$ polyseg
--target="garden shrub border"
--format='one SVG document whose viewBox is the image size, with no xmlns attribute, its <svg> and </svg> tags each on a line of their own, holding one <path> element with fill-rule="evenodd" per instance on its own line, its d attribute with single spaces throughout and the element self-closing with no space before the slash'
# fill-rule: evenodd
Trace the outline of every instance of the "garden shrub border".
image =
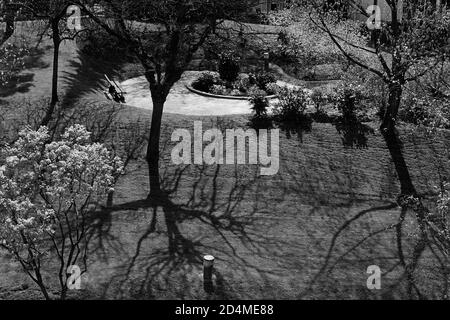
<svg viewBox="0 0 450 320">
<path fill-rule="evenodd" d="M 251 96 L 238 96 L 224 95 L 220 95 L 204 92 L 193 88 L 191 84 L 187 84 L 186 87 L 188 90 L 199 95 L 201 95 L 207 97 L 219 99 L 238 100 L 250 100 Z M 274 99 L 278 97 L 278 95 L 270 95 L 265 97 L 267 99 Z"/>
</svg>

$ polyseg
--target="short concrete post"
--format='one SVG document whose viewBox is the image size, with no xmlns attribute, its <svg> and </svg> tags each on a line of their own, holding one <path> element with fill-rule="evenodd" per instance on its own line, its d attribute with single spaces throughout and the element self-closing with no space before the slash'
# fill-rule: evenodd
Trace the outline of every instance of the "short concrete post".
<svg viewBox="0 0 450 320">
<path fill-rule="evenodd" d="M 270 53 L 268 52 L 264 52 L 263 56 L 264 60 L 264 70 L 265 72 L 269 72 L 269 65 Z"/>
<path fill-rule="evenodd" d="M 215 260 L 214 256 L 210 255 L 205 255 L 203 258 L 203 271 L 204 289 L 207 293 L 211 293 L 214 289 L 212 277 L 213 272 L 214 260 Z"/>
</svg>

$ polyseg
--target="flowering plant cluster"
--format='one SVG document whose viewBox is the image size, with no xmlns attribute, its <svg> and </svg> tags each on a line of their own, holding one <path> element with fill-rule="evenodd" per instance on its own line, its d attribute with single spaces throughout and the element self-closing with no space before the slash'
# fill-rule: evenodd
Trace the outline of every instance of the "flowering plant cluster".
<svg viewBox="0 0 450 320">
<path fill-rule="evenodd" d="M 47 127 L 41 127 L 37 132 L 28 128 L 21 131 L 17 140 L 3 149 L 0 155 L 3 164 L 0 168 L 0 244 L 14 255 L 26 270 L 33 270 L 34 274 L 27 272 L 42 287 L 44 283 L 39 283 L 41 259 L 49 250 L 49 244 L 55 248 L 63 265 L 67 268 L 80 253 L 80 245 L 86 235 L 86 215 L 92 212 L 92 205 L 99 202 L 105 194 L 111 191 L 117 176 L 122 173 L 122 163 L 120 159 L 112 156 L 102 144 L 89 142 L 90 134 L 82 125 L 74 125 L 66 130 L 59 141 L 50 142 L 50 137 Z M 70 239 L 70 244 L 66 243 L 65 239 Z M 69 251 L 69 255 L 64 255 L 64 251 Z"/>
<path fill-rule="evenodd" d="M 9 43 L 4 46 L 0 48 L 0 86 L 5 86 L 9 84 L 13 80 L 14 76 L 22 70 L 25 66 L 25 56 L 29 55 L 29 50 L 24 47 L 19 47 L 15 45 Z"/>
</svg>

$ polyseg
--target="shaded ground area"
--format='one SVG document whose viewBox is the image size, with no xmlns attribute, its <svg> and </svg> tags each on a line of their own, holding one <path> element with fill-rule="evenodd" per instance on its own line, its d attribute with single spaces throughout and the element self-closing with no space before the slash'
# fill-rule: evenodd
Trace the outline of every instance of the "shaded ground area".
<svg viewBox="0 0 450 320">
<path fill-rule="evenodd" d="M 353 149 L 344 147 L 335 127 L 325 124 L 314 124 L 311 133 L 303 135 L 303 144 L 297 138 L 287 139 L 283 133 L 281 143 L 281 167 L 278 176 L 260 178 L 258 166 L 173 166 L 170 160 L 171 142 L 167 142 L 174 127 L 184 127 L 192 130 L 194 120 L 203 119 L 205 128 L 216 125 L 222 128 L 245 126 L 245 117 L 203 118 L 167 115 L 164 120 L 163 185 L 168 197 L 156 202 L 147 202 L 147 171 L 144 163 L 135 163 L 130 173 L 119 182 L 113 207 L 98 214 L 92 225 L 90 244 L 90 269 L 83 281 L 87 297 L 151 299 L 223 298 L 256 299 L 268 298 L 347 299 L 411 298 L 404 270 L 400 264 L 396 245 L 397 237 L 394 227 L 399 220 L 400 210 L 396 204 L 399 187 L 392 162 L 381 135 L 376 134 L 368 136 L 367 148 Z M 404 138 L 403 153 L 420 194 L 430 200 L 434 195 L 434 186 L 438 184 L 440 175 L 448 175 L 450 168 L 444 153 L 449 146 L 431 141 L 411 129 L 403 128 L 401 132 Z M 442 298 L 447 290 L 444 279 L 448 278 L 427 248 L 416 258 L 412 252 L 417 240 L 414 214 L 409 212 L 403 224 L 402 241 L 407 261 L 418 260 L 414 273 L 417 285 L 428 298 Z M 203 254 L 212 254 L 217 257 L 215 294 L 204 294 L 201 278 L 202 258 Z M 6 288 L 27 282 L 15 265 L 3 259 L 1 265 L 2 279 L 0 287 Z M 371 265 L 379 265 L 383 272 L 382 290 L 374 292 L 366 289 L 366 268 Z"/>
<path fill-rule="evenodd" d="M 390 157 L 380 136 L 370 136 L 367 149 L 345 149 L 332 126 L 318 124 L 302 143 L 294 139 L 281 141 L 281 169 L 279 175 L 272 177 L 258 177 L 256 167 L 248 166 L 188 167 L 184 168 L 171 166 L 166 152 L 164 183 L 170 199 L 157 204 L 144 201 L 147 191 L 141 189 L 146 183 L 145 171 L 140 170 L 124 180 L 119 188 L 111 214 L 111 224 L 102 249 L 105 259 L 103 263 L 97 262 L 90 273 L 93 283 L 102 282 L 105 297 L 160 298 L 205 298 L 200 281 L 201 256 L 207 253 L 217 256 L 217 272 L 218 280 L 215 298 L 281 298 L 409 298 L 403 271 L 400 265 L 396 248 L 396 234 L 392 226 L 398 222 L 400 211 L 395 202 L 399 189 Z M 450 169 L 444 155 L 444 145 L 427 143 L 411 132 L 405 131 L 404 157 L 411 166 L 414 181 L 423 195 L 429 195 L 440 174 L 448 174 Z M 418 285 L 428 297 L 442 298 L 445 284 L 438 262 L 432 259 L 432 252 L 424 250 L 415 273 Z M 383 271 L 383 290 L 375 293 L 366 290 L 367 270 L 368 265 L 379 265 Z M 405 232 L 404 245 L 408 260 L 412 259 L 412 248 L 415 241 L 414 216 L 411 212 L 404 224 Z M 242 126 L 242 119 L 226 125 Z M 442 158 L 437 157 L 429 158 L 430 154 L 442 154 Z M 192 127 L 186 119 L 186 127 Z"/>
<path fill-rule="evenodd" d="M 45 30 L 43 22 L 18 22 L 16 28 L 16 34 L 8 41 L 20 45 L 28 45 L 32 55 L 26 59 L 26 69 L 19 74 L 20 83 L 16 86 L 16 91 L 8 91 L 0 95 L 1 99 L 8 103 L 20 103 L 24 100 L 37 100 L 42 97 L 51 97 L 51 84 L 53 53 L 52 40 L 45 36 L 41 37 L 42 32 Z M 72 42 L 66 41 L 61 46 L 60 52 L 59 69 L 64 71 L 69 69 L 70 61 L 77 58 L 78 54 L 78 50 Z M 4 88 L 0 92 L 4 92 Z"/>
</svg>

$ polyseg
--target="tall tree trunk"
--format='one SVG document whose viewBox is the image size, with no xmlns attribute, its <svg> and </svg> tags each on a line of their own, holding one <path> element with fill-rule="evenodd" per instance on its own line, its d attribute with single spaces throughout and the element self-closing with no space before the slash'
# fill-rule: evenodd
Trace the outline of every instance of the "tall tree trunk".
<svg viewBox="0 0 450 320">
<path fill-rule="evenodd" d="M 153 91 L 152 93 L 153 107 L 152 119 L 150 132 L 149 143 L 148 143 L 146 159 L 148 164 L 150 184 L 150 191 L 149 198 L 159 197 L 161 194 L 160 180 L 159 167 L 159 143 L 160 139 L 162 118 L 165 99 L 160 97 Z"/>
<path fill-rule="evenodd" d="M 4 23 L 5 21 L 5 30 L 0 40 L 0 45 L 4 44 L 14 33 L 15 24 L 15 16 L 16 12 L 15 8 L 11 5 L 9 0 L 5 0 L 4 3 L 5 13 L 4 17 L 5 17 Z"/>
<path fill-rule="evenodd" d="M 402 85 L 398 83 L 391 83 L 389 86 L 389 95 L 387 108 L 386 108 L 383 121 L 381 127 L 382 131 L 386 131 L 391 134 L 394 130 L 401 102 L 401 99 L 403 91 Z"/>
<path fill-rule="evenodd" d="M 54 112 L 56 106 L 59 100 L 58 95 L 58 85 L 59 63 L 59 52 L 61 41 L 59 30 L 59 20 L 52 20 L 51 22 L 53 42 L 54 46 L 53 59 L 52 87 L 52 92 L 50 104 L 49 108 L 48 108 L 44 118 L 42 121 L 41 125 L 46 126 L 50 122 Z"/>
<path fill-rule="evenodd" d="M 394 164 L 398 179 L 400 183 L 401 191 L 401 195 L 412 195 L 416 197 L 417 193 L 413 183 L 405 158 L 404 158 L 400 139 L 399 138 L 397 132 L 393 131 L 384 132 L 383 136 L 391 156 L 391 158 Z"/>
</svg>

